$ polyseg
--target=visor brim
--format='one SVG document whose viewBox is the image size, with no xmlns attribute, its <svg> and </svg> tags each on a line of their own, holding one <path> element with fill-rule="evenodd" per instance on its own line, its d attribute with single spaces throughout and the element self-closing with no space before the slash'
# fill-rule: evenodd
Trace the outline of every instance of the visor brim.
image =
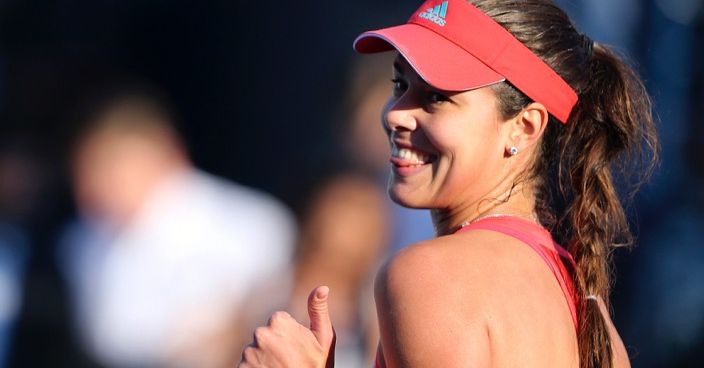
<svg viewBox="0 0 704 368">
<path fill-rule="evenodd" d="M 409 63 L 424 81 L 435 88 L 446 91 L 464 91 L 479 88 L 504 81 L 505 77 L 495 71 L 465 50 L 433 31 L 417 24 L 408 23 L 401 25 L 363 33 L 355 41 L 353 47 L 359 53 L 368 54 L 389 51 L 396 49 Z"/>
</svg>

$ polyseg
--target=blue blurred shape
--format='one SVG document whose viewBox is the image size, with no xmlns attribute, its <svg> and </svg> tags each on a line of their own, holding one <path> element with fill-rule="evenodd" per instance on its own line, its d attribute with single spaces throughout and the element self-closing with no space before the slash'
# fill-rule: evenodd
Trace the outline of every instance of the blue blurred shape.
<svg viewBox="0 0 704 368">
<path fill-rule="evenodd" d="M 684 25 L 691 25 L 697 17 L 700 16 L 704 7 L 704 0 L 655 0 L 656 5 L 665 17 L 677 23 Z"/>
<path fill-rule="evenodd" d="M 0 223 L 0 368 L 7 367 L 7 358 L 11 343 L 14 324 L 20 309 L 22 296 L 21 288 L 24 271 L 28 256 L 28 245 L 27 240 L 23 233 L 16 227 L 6 224 Z"/>
</svg>

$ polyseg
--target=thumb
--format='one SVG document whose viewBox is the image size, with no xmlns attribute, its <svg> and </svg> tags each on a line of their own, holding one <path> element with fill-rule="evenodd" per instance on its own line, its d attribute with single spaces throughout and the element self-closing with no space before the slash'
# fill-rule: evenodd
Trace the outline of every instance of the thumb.
<svg viewBox="0 0 704 368">
<path fill-rule="evenodd" d="M 329 314 L 328 303 L 329 288 L 326 286 L 319 286 L 312 291 L 308 299 L 308 312 L 310 320 L 310 329 L 322 347 L 326 349 L 330 348 L 333 341 L 334 335 L 333 329 Z"/>
</svg>

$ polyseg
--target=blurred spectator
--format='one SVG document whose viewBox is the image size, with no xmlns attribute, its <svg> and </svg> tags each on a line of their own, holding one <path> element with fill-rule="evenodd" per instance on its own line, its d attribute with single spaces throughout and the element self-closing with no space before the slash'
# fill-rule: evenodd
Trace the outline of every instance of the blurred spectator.
<svg viewBox="0 0 704 368">
<path fill-rule="evenodd" d="M 384 198 L 384 194 L 375 183 L 352 173 L 346 176 L 339 175 L 320 188 L 305 214 L 296 260 L 296 275 L 289 310 L 299 321 L 307 321 L 306 299 L 311 290 L 318 285 L 327 285 L 331 288 L 330 313 L 337 334 L 336 359 L 336 368 L 357 367 L 372 367 L 374 349 L 378 340 L 377 336 L 371 279 L 388 243 L 389 227 L 389 215 Z"/>
<path fill-rule="evenodd" d="M 22 298 L 22 286 L 29 256 L 29 241 L 24 224 L 26 218 L 36 196 L 36 173 L 37 169 L 35 163 L 27 153 L 17 149 L 3 146 L 0 150 L 0 368 L 5 367 L 8 363 L 8 357 L 11 350 L 14 329 L 20 309 Z"/>
<path fill-rule="evenodd" d="M 173 126 L 169 112 L 156 93 L 146 88 L 125 87 L 108 94 L 90 111 L 87 131 L 82 134 L 75 149 L 72 166 L 75 195 L 81 217 L 65 234 L 58 256 L 61 267 L 71 289 L 79 331 L 88 351 L 101 363 L 110 367 L 230 367 L 239 354 L 244 337 L 265 313 L 285 302 L 282 280 L 288 280 L 287 271 L 295 233 L 292 216 L 282 204 L 264 193 L 217 178 L 194 168 Z"/>
<path fill-rule="evenodd" d="M 386 194 L 386 179 L 388 172 L 389 145 L 382 131 L 380 120 L 381 110 L 391 91 L 391 68 L 393 55 L 381 55 L 376 58 L 361 58 L 350 74 L 348 95 L 339 115 L 342 119 L 331 150 L 336 153 L 333 164 L 335 172 L 317 186 L 304 212 L 296 260 L 294 286 L 289 309 L 296 318 L 303 321 L 307 320 L 306 302 L 308 293 L 316 286 L 323 284 L 331 287 L 330 312 L 337 335 L 336 354 L 336 368 L 372 367 L 378 337 L 372 283 L 377 268 L 389 253 L 419 240 L 431 238 L 434 234 L 428 211 L 409 210 L 393 204 Z M 401 225 L 412 231 L 396 231 Z"/>
<path fill-rule="evenodd" d="M 0 368 L 5 367 L 12 344 L 13 330 L 20 307 L 20 302 L 22 298 L 21 292 L 21 288 L 28 255 L 28 249 L 27 242 L 23 233 L 19 229 L 7 224 L 0 223 Z"/>
</svg>

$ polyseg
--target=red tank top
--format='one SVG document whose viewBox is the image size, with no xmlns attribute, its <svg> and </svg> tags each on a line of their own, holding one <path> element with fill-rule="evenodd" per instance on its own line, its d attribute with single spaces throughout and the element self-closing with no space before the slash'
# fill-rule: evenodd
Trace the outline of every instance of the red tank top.
<svg viewBox="0 0 704 368">
<path fill-rule="evenodd" d="M 576 294 L 571 276 L 567 266 L 574 270 L 576 266 L 572 256 L 563 248 L 554 241 L 551 235 L 547 230 L 535 223 L 515 216 L 498 216 L 494 217 L 486 217 L 461 228 L 456 233 L 474 230 L 486 230 L 498 232 L 520 240 L 536 252 L 543 260 L 551 271 L 559 285 L 566 299 L 576 329 L 578 325 L 576 300 Z M 376 359 L 375 368 L 385 368 L 383 355 L 379 350 Z"/>
</svg>

